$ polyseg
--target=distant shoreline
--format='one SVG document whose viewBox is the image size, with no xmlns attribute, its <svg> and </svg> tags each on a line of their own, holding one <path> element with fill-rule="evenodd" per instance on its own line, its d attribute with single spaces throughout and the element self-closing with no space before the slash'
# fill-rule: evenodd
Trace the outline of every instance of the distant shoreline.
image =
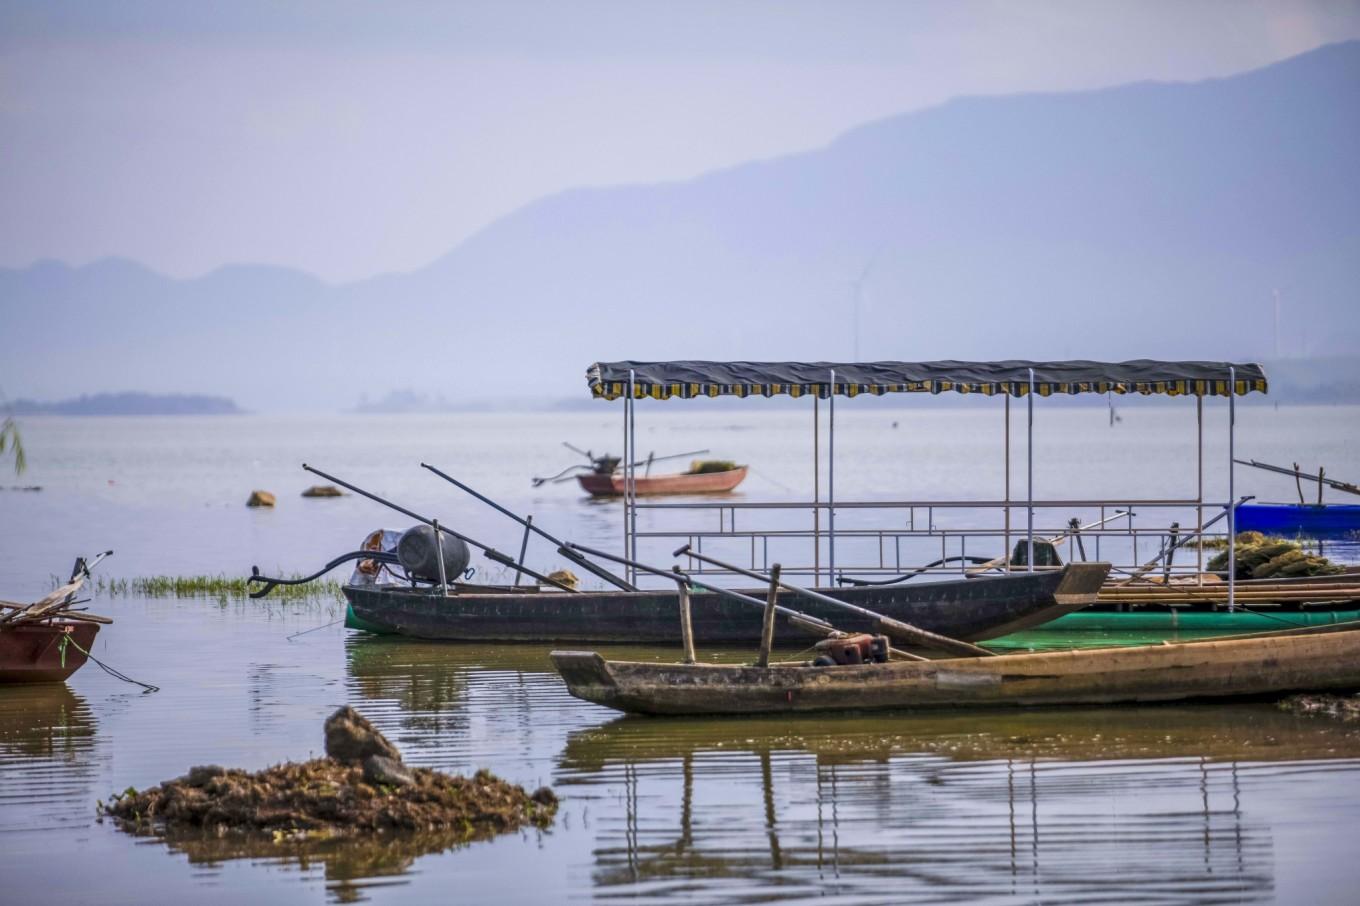
<svg viewBox="0 0 1360 906">
<path fill-rule="evenodd" d="M 51 415 L 82 416 L 133 415 L 235 415 L 245 413 L 232 399 L 225 397 L 189 394 L 154 394 L 134 392 L 93 394 L 56 402 L 42 402 L 24 399 L 15 400 L 7 409 L 16 416 Z"/>
</svg>

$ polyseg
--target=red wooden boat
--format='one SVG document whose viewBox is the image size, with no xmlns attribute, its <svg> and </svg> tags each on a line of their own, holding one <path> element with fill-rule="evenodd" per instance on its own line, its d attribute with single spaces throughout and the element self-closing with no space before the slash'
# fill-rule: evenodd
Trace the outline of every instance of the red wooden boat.
<svg viewBox="0 0 1360 906">
<path fill-rule="evenodd" d="M 634 479 L 638 496 L 723 493 L 733 491 L 747 476 L 747 466 L 740 466 L 733 469 L 723 471 L 682 473 L 652 476 L 639 476 Z M 582 488 L 593 496 L 623 496 L 625 487 L 625 480 L 622 473 L 606 474 L 591 473 L 576 476 Z"/>
<path fill-rule="evenodd" d="M 99 628 L 98 623 L 53 620 L 32 622 L 0 627 L 0 683 L 60 682 L 66 679 L 87 661 L 85 651 L 89 651 Z"/>
</svg>

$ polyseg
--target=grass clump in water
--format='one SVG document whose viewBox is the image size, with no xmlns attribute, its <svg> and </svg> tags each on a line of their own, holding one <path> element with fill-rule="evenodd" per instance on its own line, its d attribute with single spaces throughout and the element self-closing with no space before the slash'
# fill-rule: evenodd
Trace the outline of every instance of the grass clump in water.
<svg viewBox="0 0 1360 906">
<path fill-rule="evenodd" d="M 130 578 L 97 578 L 94 583 L 94 594 L 112 597 L 131 596 L 154 598 L 201 598 L 222 601 L 245 598 L 262 586 L 248 583 L 245 578 L 219 574 L 179 576 L 162 575 Z M 326 578 L 300 585 L 280 585 L 271 590 L 269 598 L 287 602 L 337 600 L 342 599 L 341 583 Z M 293 579 L 302 577 L 294 574 L 283 577 Z"/>
</svg>

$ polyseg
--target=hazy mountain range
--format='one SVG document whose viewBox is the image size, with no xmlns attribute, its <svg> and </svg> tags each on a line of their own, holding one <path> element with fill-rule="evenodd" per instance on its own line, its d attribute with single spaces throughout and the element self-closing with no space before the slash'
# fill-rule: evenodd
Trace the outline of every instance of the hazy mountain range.
<svg viewBox="0 0 1360 906">
<path fill-rule="evenodd" d="M 855 299 L 859 299 L 859 359 L 1018 358 L 1268 358 L 1351 354 L 1360 346 L 1360 42 L 1349 41 L 1232 78 L 1185 84 L 1143 83 L 1092 92 L 965 99 L 863 126 L 818 151 L 745 164 L 685 182 L 575 190 L 548 197 L 497 221 L 422 270 L 334 287 L 289 269 L 231 265 L 194 280 L 172 280 L 124 259 L 73 267 L 49 261 L 0 272 L 0 384 L 10 396 L 58 397 L 111 388 L 230 395 L 252 410 L 307 407 L 344 408 L 402 387 L 453 402 L 533 396 L 549 401 L 585 396 L 584 370 L 592 361 L 617 358 L 850 359 L 856 352 Z"/>
</svg>

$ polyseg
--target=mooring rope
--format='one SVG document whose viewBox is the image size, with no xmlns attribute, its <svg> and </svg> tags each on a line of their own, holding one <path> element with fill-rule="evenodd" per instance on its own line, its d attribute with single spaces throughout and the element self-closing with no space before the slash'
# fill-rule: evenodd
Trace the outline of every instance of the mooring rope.
<svg viewBox="0 0 1360 906">
<path fill-rule="evenodd" d="M 105 664 L 85 649 L 68 634 L 63 634 L 59 647 L 63 668 L 65 664 L 65 650 L 67 643 L 74 646 L 108 674 L 120 680 L 143 687 L 147 693 L 160 691 L 160 687 L 155 685 L 146 683 L 136 680 Z"/>
<path fill-rule="evenodd" d="M 345 618 L 341 617 L 319 626 L 314 627 L 294 633 L 286 637 L 287 640 L 291 640 L 298 636 L 323 629 L 337 624 L 343 622 Z"/>
</svg>

